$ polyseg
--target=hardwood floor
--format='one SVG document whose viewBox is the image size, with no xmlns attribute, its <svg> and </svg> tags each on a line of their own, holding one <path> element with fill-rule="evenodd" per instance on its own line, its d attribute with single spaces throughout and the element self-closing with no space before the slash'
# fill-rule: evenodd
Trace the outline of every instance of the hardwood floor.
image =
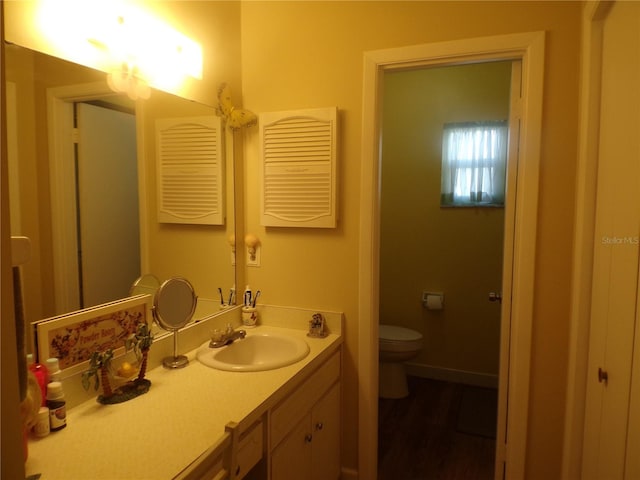
<svg viewBox="0 0 640 480">
<path fill-rule="evenodd" d="M 379 399 L 379 439 L 378 480 L 402 480 L 461 479 L 478 480 L 493 479 L 495 448 L 495 426 L 497 404 L 495 390 L 485 389 L 423 378 L 409 377 L 410 397 L 397 400 Z"/>
</svg>

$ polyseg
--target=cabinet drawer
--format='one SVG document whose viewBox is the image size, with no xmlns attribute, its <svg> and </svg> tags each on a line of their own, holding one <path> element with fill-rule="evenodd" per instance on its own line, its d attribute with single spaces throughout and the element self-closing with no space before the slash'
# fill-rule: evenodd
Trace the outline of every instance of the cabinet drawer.
<svg viewBox="0 0 640 480">
<path fill-rule="evenodd" d="M 297 424 L 300 420 L 310 409 L 314 404 L 331 386 L 340 377 L 340 352 L 336 352 L 327 362 L 316 371 L 301 385 L 277 406 L 271 411 L 271 448 L 275 447 L 284 437 L 293 425 Z"/>
<path fill-rule="evenodd" d="M 241 439 L 238 444 L 237 458 L 237 462 L 235 474 L 237 479 L 241 479 L 259 462 L 263 455 L 263 423 L 260 422 L 242 435 Z"/>
<path fill-rule="evenodd" d="M 190 465 L 174 478 L 174 480 L 219 480 L 229 478 L 229 473 L 228 468 L 232 445 L 231 435 L 227 431 L 217 442 Z"/>
</svg>

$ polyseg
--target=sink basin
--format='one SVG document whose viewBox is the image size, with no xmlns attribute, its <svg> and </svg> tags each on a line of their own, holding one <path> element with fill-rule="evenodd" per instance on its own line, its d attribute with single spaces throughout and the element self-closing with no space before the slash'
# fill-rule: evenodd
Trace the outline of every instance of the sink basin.
<svg viewBox="0 0 640 480">
<path fill-rule="evenodd" d="M 267 332 L 257 333 L 247 333 L 246 338 L 238 340 L 227 346 L 219 348 L 208 348 L 209 342 L 207 342 L 198 350 L 197 355 L 198 360 L 205 365 L 218 369 L 228 371 L 261 371 L 275 369 L 295 363 L 308 355 L 310 346 L 302 339 L 277 333 Z"/>
</svg>

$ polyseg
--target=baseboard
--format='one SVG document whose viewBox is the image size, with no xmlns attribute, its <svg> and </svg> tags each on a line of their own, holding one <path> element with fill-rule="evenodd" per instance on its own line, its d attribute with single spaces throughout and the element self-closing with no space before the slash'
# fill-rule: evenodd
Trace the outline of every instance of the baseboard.
<svg viewBox="0 0 640 480">
<path fill-rule="evenodd" d="M 354 469 L 343 467 L 342 467 L 341 471 L 341 475 L 340 479 L 343 480 L 358 480 L 358 471 Z"/>
<path fill-rule="evenodd" d="M 405 364 L 408 375 L 419 377 L 465 384 L 482 387 L 493 388 L 498 388 L 498 375 L 484 373 L 465 371 L 408 362 Z"/>
</svg>

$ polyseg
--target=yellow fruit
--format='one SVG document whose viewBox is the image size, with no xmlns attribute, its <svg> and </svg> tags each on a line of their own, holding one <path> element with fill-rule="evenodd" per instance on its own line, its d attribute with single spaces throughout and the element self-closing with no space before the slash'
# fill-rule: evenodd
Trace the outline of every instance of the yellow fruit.
<svg viewBox="0 0 640 480">
<path fill-rule="evenodd" d="M 131 376 L 135 373 L 135 369 L 134 368 L 130 363 L 125 361 L 122 364 L 118 370 L 118 375 L 126 378 Z"/>
</svg>

